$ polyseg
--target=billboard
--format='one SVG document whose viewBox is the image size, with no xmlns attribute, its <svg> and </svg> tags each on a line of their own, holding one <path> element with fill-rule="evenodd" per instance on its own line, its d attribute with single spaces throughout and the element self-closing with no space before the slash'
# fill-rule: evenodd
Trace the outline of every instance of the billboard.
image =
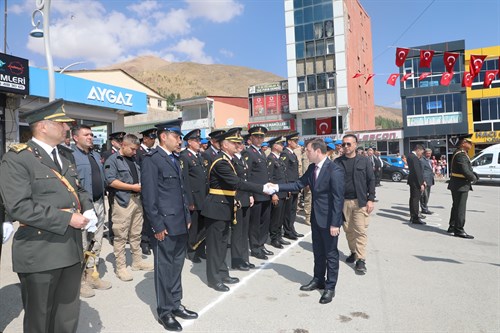
<svg viewBox="0 0 500 333">
<path fill-rule="evenodd" d="M 0 53 L 0 91 L 23 95 L 29 95 L 29 71 L 28 60 L 21 58 Z"/>
</svg>

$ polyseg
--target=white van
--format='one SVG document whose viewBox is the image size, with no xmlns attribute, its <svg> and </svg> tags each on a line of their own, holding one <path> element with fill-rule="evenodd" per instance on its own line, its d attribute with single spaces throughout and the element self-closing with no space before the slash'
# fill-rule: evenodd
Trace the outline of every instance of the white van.
<svg viewBox="0 0 500 333">
<path fill-rule="evenodd" d="M 486 148 L 476 155 L 471 161 L 472 166 L 474 172 L 478 178 L 478 180 L 487 180 L 500 181 L 500 144 L 496 144 Z"/>
</svg>

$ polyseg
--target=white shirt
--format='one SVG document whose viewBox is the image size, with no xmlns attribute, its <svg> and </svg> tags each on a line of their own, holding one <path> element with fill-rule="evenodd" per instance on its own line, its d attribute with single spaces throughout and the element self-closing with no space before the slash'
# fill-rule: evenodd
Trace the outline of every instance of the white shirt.
<svg viewBox="0 0 500 333">
<path fill-rule="evenodd" d="M 280 155 L 275 152 L 272 152 L 276 157 L 277 158 L 279 159 L 280 157 Z"/>
<path fill-rule="evenodd" d="M 198 156 L 198 153 L 197 153 L 192 150 L 188 148 L 186 149 L 190 152 L 196 157 Z"/>
<path fill-rule="evenodd" d="M 327 158 L 327 156 L 325 156 L 325 158 L 323 160 L 316 164 L 315 175 L 315 179 L 317 179 L 320 173 L 321 169 L 325 162 Z"/>
<path fill-rule="evenodd" d="M 62 168 L 62 164 L 63 165 L 57 149 L 56 148 L 51 146 L 46 143 L 39 140 L 34 137 L 32 137 L 32 141 L 39 145 L 49 156 L 52 160 L 53 157 L 52 152 L 55 148 L 56 150 L 57 161 L 58 163 Z"/>
</svg>

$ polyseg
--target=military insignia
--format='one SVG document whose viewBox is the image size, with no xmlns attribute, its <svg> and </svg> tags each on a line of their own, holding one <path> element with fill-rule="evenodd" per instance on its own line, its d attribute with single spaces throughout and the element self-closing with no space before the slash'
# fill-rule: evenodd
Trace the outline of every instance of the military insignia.
<svg viewBox="0 0 500 333">
<path fill-rule="evenodd" d="M 282 159 L 284 162 L 286 160 L 286 156 L 283 156 Z"/>
<path fill-rule="evenodd" d="M 184 165 L 183 160 L 180 160 L 180 163 L 181 169 L 184 169 Z"/>
<path fill-rule="evenodd" d="M 9 147 L 10 149 L 11 150 L 17 153 L 21 152 L 23 150 L 27 149 L 29 147 L 28 145 L 23 143 L 18 143 L 20 144 L 14 144 Z"/>
<path fill-rule="evenodd" d="M 268 166 L 271 166 L 272 162 L 270 161 L 269 160 Z"/>
<path fill-rule="evenodd" d="M 247 155 L 245 158 L 245 160 L 246 162 L 249 158 Z"/>
</svg>

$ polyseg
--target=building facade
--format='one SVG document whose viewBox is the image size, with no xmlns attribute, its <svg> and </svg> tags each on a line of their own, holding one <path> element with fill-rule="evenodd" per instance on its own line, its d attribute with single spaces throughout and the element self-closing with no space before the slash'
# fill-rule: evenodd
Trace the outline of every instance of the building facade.
<svg viewBox="0 0 500 333">
<path fill-rule="evenodd" d="M 365 84 L 364 80 L 351 78 L 357 73 L 368 73 L 372 68 L 372 47 L 370 19 L 358 0 L 285 0 L 285 12 L 289 105 L 290 113 L 296 115 L 297 130 L 304 135 L 321 135 L 339 138 L 345 131 L 357 131 L 375 128 L 373 83 Z"/>
</svg>

